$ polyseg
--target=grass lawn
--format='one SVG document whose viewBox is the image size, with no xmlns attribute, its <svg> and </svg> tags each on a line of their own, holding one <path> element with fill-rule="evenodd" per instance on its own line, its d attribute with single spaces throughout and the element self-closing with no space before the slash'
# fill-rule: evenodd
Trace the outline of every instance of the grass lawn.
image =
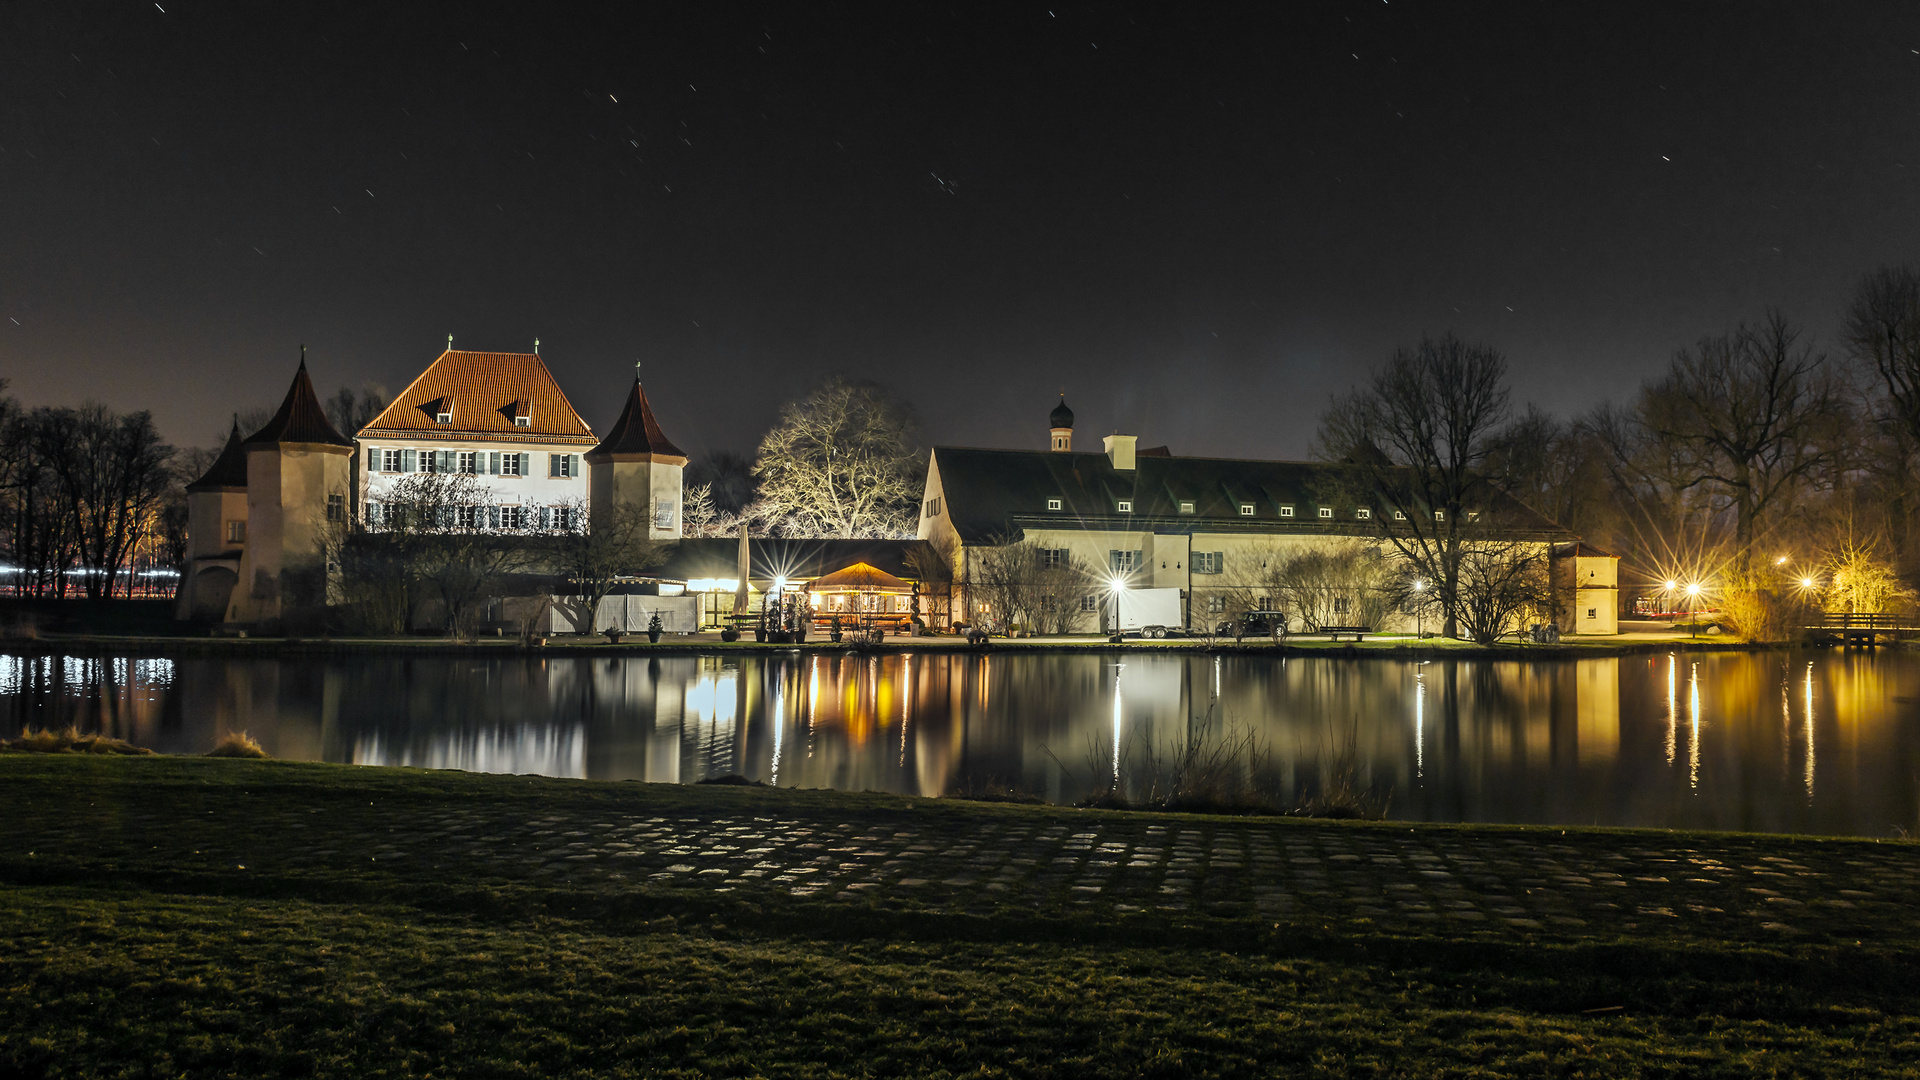
<svg viewBox="0 0 1920 1080">
<path fill-rule="evenodd" d="M 0 1076 L 1757 1076 L 1920 1075 L 1915 922 L 1897 883 L 1917 855 L 1911 845 L 1776 838 L 1233 820 L 759 789 L 597 783 L 264 762 L 0 756 Z M 1236 873 L 1218 845 L 1231 837 L 1272 838 L 1288 850 L 1374 850 L 1389 842 L 1526 860 L 1536 847 L 1572 869 L 1689 851 L 1690 866 L 1801 866 L 1805 879 L 1770 890 L 1721 883 L 1700 920 L 1628 914 L 1517 927 L 1341 913 L 1343 873 L 1376 872 L 1359 856 L 1283 907 L 1197 903 L 1188 908 L 1090 903 L 1017 856 L 1030 847 L 1126 835 L 1140 849 L 1155 836 L 1205 838 L 1221 877 Z M 1737 918 L 1735 892 L 1792 892 L 1809 906 L 1843 889 L 1856 898 L 1791 930 Z M 845 890 L 779 885 L 724 866 L 851 866 Z M 970 886 L 916 885 L 915 866 L 960 861 L 1002 869 Z M 1665 911 L 1689 886 L 1674 879 L 1617 889 Z M 1257 856 L 1244 876 L 1255 893 L 1303 860 Z M 1435 871 L 1413 867 L 1366 879 L 1391 889 Z"/>
</svg>

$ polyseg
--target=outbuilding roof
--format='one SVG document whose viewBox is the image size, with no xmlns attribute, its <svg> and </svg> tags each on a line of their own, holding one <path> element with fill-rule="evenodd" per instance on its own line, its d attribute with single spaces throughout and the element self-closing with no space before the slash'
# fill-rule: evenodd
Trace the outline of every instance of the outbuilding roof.
<svg viewBox="0 0 1920 1080">
<path fill-rule="evenodd" d="M 936 447 L 931 462 L 939 477 L 944 511 L 965 544 L 994 543 L 1030 527 L 1197 532 L 1273 532 L 1374 534 L 1377 523 L 1359 517 L 1342 464 L 1138 455 L 1133 470 L 1116 470 L 1107 454 Z M 1570 534 L 1519 501 L 1498 495 L 1488 497 L 1489 524 L 1497 518 L 1502 534 L 1549 540 L 1566 540 Z M 1330 517 L 1319 516 L 1322 506 L 1334 511 Z"/>
<path fill-rule="evenodd" d="M 917 580 L 921 574 L 915 568 L 933 558 L 934 548 L 923 540 L 755 538 L 749 540 L 751 578 L 757 589 L 781 576 L 794 583 L 809 582 L 862 563 L 895 579 Z M 647 572 L 671 580 L 730 579 L 737 576 L 738 537 L 687 538 L 676 543 L 664 564 Z"/>
<path fill-rule="evenodd" d="M 563 393 L 539 354 L 446 350 L 434 361 L 377 417 L 357 434 L 360 438 L 429 437 L 439 440 L 554 443 L 592 445 L 597 438 Z M 437 413 L 450 412 L 450 424 L 438 423 Z M 516 423 L 517 416 L 527 418 L 524 426 Z"/>
</svg>

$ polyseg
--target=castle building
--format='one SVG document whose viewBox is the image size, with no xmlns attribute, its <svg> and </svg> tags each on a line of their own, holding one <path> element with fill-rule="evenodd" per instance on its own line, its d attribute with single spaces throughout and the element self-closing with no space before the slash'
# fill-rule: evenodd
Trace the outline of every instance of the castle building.
<svg viewBox="0 0 1920 1080">
<path fill-rule="evenodd" d="M 384 523 L 392 493 L 409 475 L 431 473 L 472 475 L 486 492 L 486 522 L 462 522 L 471 527 L 509 531 L 577 528 L 591 497 L 584 454 L 598 442 L 591 428 L 572 406 L 537 353 L 493 353 L 447 350 L 432 362 L 380 415 L 357 433 L 362 474 L 360 519 L 373 528 Z"/>
<path fill-rule="evenodd" d="M 1282 604 L 1279 566 L 1295 554 L 1379 538 L 1375 515 L 1395 513 L 1345 496 L 1333 464 L 1176 456 L 1166 447 L 1138 448 L 1135 435 L 1109 434 L 1098 454 L 1072 450 L 1073 415 L 1062 399 L 1049 416 L 1048 451 L 936 447 L 931 451 L 917 535 L 953 557 L 956 621 L 988 616 L 979 582 L 983 554 L 1014 541 L 1032 541 L 1041 548 L 1043 567 L 1067 570 L 1059 582 L 1078 581 L 1074 595 L 1046 596 L 1041 610 L 1058 613 L 1048 622 L 1083 631 L 1099 629 L 1115 589 L 1181 589 L 1186 626 L 1211 628 L 1240 610 L 1267 610 Z M 1499 497 L 1470 515 L 1488 514 L 1489 536 L 1544 545 L 1574 539 L 1570 533 L 1511 498 Z M 1373 620 L 1394 626 L 1414 620 L 1403 612 L 1369 611 L 1369 596 L 1329 597 L 1327 612 L 1350 624 Z"/>
<path fill-rule="evenodd" d="M 287 395 L 278 411 L 259 431 L 240 441 L 236 425 L 223 452 L 207 472 L 189 486 L 189 562 L 179 601 L 179 614 L 237 622 L 276 620 L 299 610 L 319 608 L 328 601 L 326 542 L 331 529 L 345 523 L 352 495 L 354 444 L 332 426 L 315 394 L 303 356 Z"/>
</svg>

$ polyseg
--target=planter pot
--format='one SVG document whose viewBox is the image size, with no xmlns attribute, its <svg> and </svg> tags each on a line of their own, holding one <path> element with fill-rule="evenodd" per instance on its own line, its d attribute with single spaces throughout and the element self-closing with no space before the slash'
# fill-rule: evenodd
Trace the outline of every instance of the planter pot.
<svg viewBox="0 0 1920 1080">
<path fill-rule="evenodd" d="M 661 631 L 648 631 L 647 636 L 650 643 L 657 644 L 660 640 L 662 633 Z"/>
<path fill-rule="evenodd" d="M 724 642 L 737 642 L 741 636 L 738 628 L 727 627 L 720 630 L 720 639 Z"/>
</svg>

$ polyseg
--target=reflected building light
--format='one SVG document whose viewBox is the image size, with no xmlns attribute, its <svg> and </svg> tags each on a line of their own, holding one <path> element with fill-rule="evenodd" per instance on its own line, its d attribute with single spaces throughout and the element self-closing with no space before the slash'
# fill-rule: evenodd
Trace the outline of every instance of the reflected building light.
<svg viewBox="0 0 1920 1080">
<path fill-rule="evenodd" d="M 911 708 L 915 692 L 915 688 L 912 681 L 912 654 L 908 653 L 902 656 L 901 693 L 901 701 L 902 709 L 900 731 L 900 748 L 899 765 L 903 768 L 907 751 L 909 727 L 911 720 Z"/>
<path fill-rule="evenodd" d="M 1120 777 L 1120 764 L 1122 729 L 1123 701 L 1121 686 L 1121 676 L 1125 664 L 1115 664 L 1112 730 L 1113 745 L 1112 750 L 1112 778 L 1117 793 Z"/>
<path fill-rule="evenodd" d="M 773 710 L 772 717 L 773 747 L 769 786 L 778 787 L 780 781 L 779 776 L 782 759 L 785 723 L 785 702 L 787 681 L 785 668 L 783 664 L 775 671 Z"/>
<path fill-rule="evenodd" d="M 1665 746 L 1667 764 L 1671 766 L 1675 763 L 1677 735 L 1677 658 L 1670 653 L 1667 683 L 1667 726 Z"/>
<path fill-rule="evenodd" d="M 1416 778 L 1424 777 L 1424 704 L 1425 694 L 1424 673 L 1416 670 Z"/>
<path fill-rule="evenodd" d="M 1690 786 L 1697 790 L 1700 758 L 1700 698 L 1698 674 L 1698 664 L 1695 662 L 1690 665 L 1690 734 L 1688 751 Z"/>
<path fill-rule="evenodd" d="M 418 752 L 409 747 L 391 748 L 379 733 L 372 733 L 354 741 L 351 754 L 352 764 L 401 766 L 500 774 L 535 774 L 554 777 L 585 778 L 585 738 L 583 725 L 561 726 L 525 725 L 481 731 L 450 733 L 431 738 Z"/>
<path fill-rule="evenodd" d="M 1804 680 L 1805 734 L 1806 738 L 1804 776 L 1805 789 L 1809 803 L 1813 799 L 1815 790 L 1815 731 L 1813 663 L 1809 660 Z"/>
</svg>

